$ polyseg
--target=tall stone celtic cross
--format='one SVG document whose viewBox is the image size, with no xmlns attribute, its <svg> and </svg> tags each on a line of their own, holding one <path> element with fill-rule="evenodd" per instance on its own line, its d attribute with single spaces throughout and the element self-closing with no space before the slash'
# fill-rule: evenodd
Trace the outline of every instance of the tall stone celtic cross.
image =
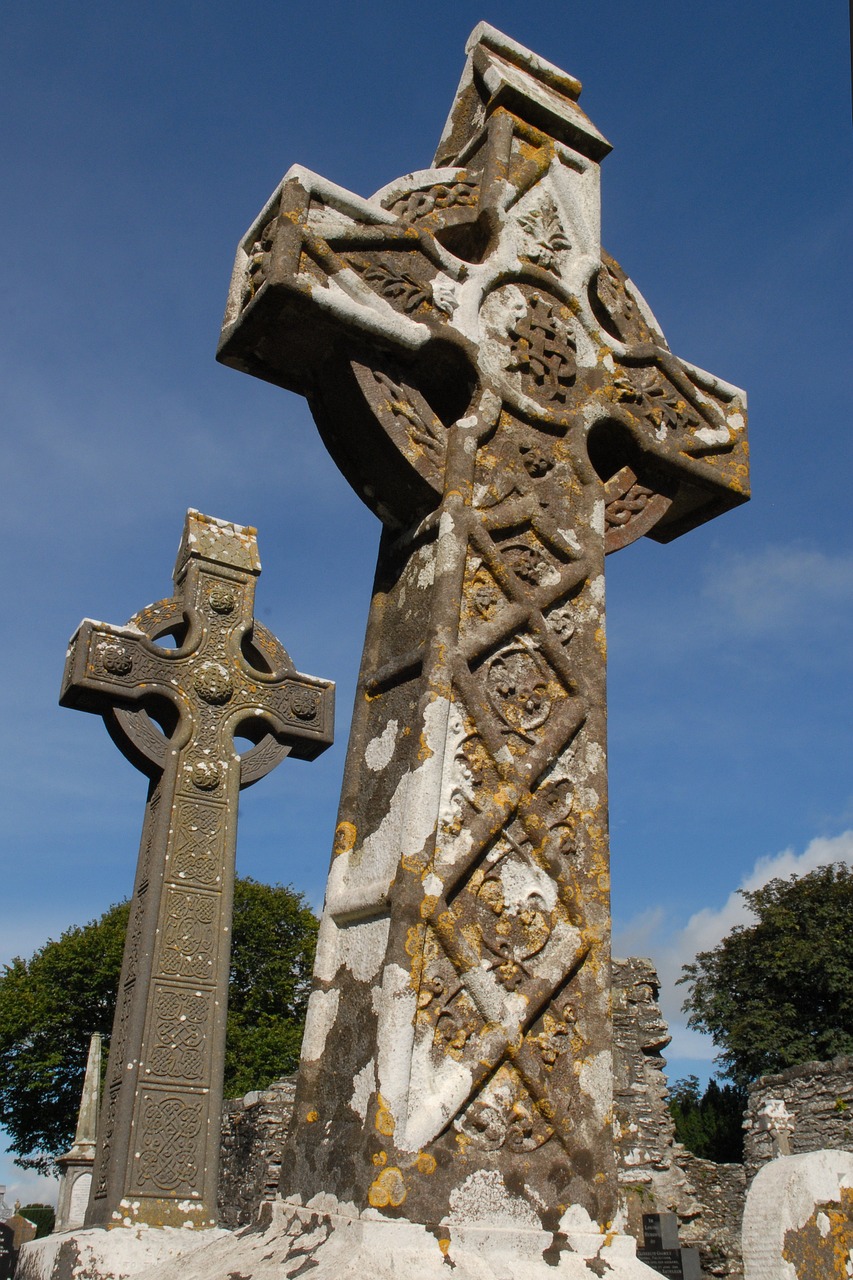
<svg viewBox="0 0 853 1280">
<path fill-rule="evenodd" d="M 176 564 L 174 597 L 144 608 L 123 628 L 85 619 L 70 643 L 60 700 L 63 705 L 101 714 L 119 747 L 150 781 L 111 1043 L 86 1226 L 144 1222 L 154 1226 L 215 1226 L 238 798 L 240 789 L 259 780 L 287 755 L 313 760 L 332 743 L 333 684 L 298 673 L 278 640 L 252 616 L 255 581 L 260 570 L 255 531 L 189 510 Z M 240 758 L 235 733 L 255 744 Z M 157 643 L 170 636 L 177 648 Z"/>
<path fill-rule="evenodd" d="M 291 1197 L 332 1196 L 362 1211 L 427 1225 L 440 1237 L 462 1222 L 521 1223 L 554 1233 L 568 1219 L 600 1234 L 618 1215 L 611 1110 L 608 837 L 606 783 L 604 556 L 646 534 L 663 543 L 747 499 L 744 393 L 673 355 L 645 301 L 599 241 L 599 164 L 611 147 L 577 105 L 580 83 L 484 24 L 469 40 L 467 64 L 433 167 L 409 174 L 365 200 L 298 166 L 290 170 L 238 248 L 219 356 L 224 363 L 306 395 L 328 450 L 383 528 L 297 1092 L 296 1128 L 281 1187 Z"/>
</svg>

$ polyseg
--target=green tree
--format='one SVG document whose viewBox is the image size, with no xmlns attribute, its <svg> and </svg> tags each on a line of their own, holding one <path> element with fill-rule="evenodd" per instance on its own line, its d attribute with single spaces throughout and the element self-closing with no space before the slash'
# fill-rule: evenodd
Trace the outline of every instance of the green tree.
<svg viewBox="0 0 853 1280">
<path fill-rule="evenodd" d="M 36 1239 L 43 1238 L 52 1232 L 55 1222 L 55 1211 L 51 1206 L 41 1203 L 33 1203 L 20 1207 L 19 1213 L 33 1223 L 37 1227 Z"/>
<path fill-rule="evenodd" d="M 733 1084 L 720 1084 L 714 1079 L 709 1081 L 704 1094 L 700 1094 L 698 1077 L 691 1075 L 676 1082 L 670 1093 L 669 1108 L 674 1121 L 677 1140 L 697 1156 L 720 1163 L 740 1163 L 743 1159 L 743 1116 L 747 1099 L 746 1091 Z"/>
<path fill-rule="evenodd" d="M 853 870 L 840 862 L 823 867 L 801 877 L 773 880 L 758 890 L 741 893 L 756 917 L 756 924 L 736 927 L 712 950 L 699 953 L 693 963 L 685 966 L 680 981 L 690 986 L 683 1008 L 689 1013 L 688 1026 L 710 1034 L 720 1050 L 721 1073 L 742 1089 L 759 1076 L 800 1063 L 853 1053 L 853 949 L 850 944 L 853 927 Z"/>
<path fill-rule="evenodd" d="M 0 974 L 0 1122 L 10 1137 L 17 1164 L 50 1172 L 55 1158 L 70 1146 L 76 1123 L 90 1034 L 100 1031 L 108 1048 L 130 905 L 126 902 L 113 906 L 100 919 L 65 931 L 57 941 L 48 941 L 28 961 L 17 957 Z M 290 889 L 238 877 L 235 886 L 225 1073 L 225 1096 L 235 1096 L 265 1086 L 276 1077 L 294 1070 L 298 1061 L 316 942 L 317 920 L 300 895 Z"/>
</svg>

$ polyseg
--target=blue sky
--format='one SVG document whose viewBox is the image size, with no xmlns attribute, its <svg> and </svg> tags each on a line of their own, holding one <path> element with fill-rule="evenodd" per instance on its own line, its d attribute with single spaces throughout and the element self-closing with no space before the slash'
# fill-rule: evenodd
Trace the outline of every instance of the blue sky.
<svg viewBox="0 0 853 1280">
<path fill-rule="evenodd" d="M 737 889 L 839 857 L 853 862 L 853 788 L 850 769 L 853 544 L 850 515 L 850 235 L 852 208 L 848 17 L 841 0 L 637 4 L 621 0 L 369 4 L 280 0 L 29 3 L 4 10 L 0 87 L 7 189 L 1 205 L 5 329 L 0 365 L 6 463 L 2 519 L 9 615 L 2 634 L 3 834 L 0 850 L 0 964 L 99 914 L 131 889 L 145 783 L 115 750 L 99 720 L 57 707 L 65 644 L 83 615 L 123 624 L 139 607 L 166 595 L 186 507 L 258 527 L 263 566 L 256 613 L 283 641 L 299 669 L 338 681 L 338 744 L 316 763 L 289 762 L 243 798 L 238 859 L 241 872 L 293 884 L 320 906 L 379 529 L 328 459 L 303 401 L 213 362 L 235 246 L 282 173 L 296 161 L 363 195 L 430 161 L 462 67 L 465 37 L 483 17 L 584 81 L 583 107 L 616 148 L 603 164 L 603 241 L 646 294 L 675 352 L 749 391 L 753 502 L 665 547 L 643 541 L 608 560 L 611 809 L 616 950 L 652 955 L 667 980 L 664 1005 L 673 1025 L 670 1075 L 710 1071 L 714 1047 L 683 1030 L 671 981 L 698 946 L 712 946 L 738 917 Z M 45 1192 L 0 1154 L 7 1198 Z"/>
</svg>

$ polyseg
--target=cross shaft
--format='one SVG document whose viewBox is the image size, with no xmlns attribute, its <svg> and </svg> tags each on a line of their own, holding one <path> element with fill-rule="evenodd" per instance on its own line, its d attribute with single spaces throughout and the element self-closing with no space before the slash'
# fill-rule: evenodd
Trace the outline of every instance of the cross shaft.
<svg viewBox="0 0 853 1280">
<path fill-rule="evenodd" d="M 646 534 L 664 543 L 747 499 L 744 393 L 673 355 L 641 294 L 599 243 L 599 164 L 611 147 L 577 105 L 580 83 L 482 23 L 467 43 L 468 61 L 434 163 L 363 199 L 298 166 L 290 170 L 238 248 L 218 358 L 232 366 L 306 395 L 334 460 L 384 524 L 307 1023 L 284 1191 L 305 1200 L 317 1194 L 440 1230 L 475 1219 L 500 1226 L 503 1212 L 556 1234 L 564 1215 L 587 1215 L 591 1233 L 609 1231 L 618 1207 L 611 1123 L 609 850 L 607 830 L 604 557 Z"/>
<path fill-rule="evenodd" d="M 254 531 L 189 512 L 175 570 L 175 596 L 140 611 L 124 628 L 85 620 L 71 640 L 60 703 L 103 715 L 117 744 L 150 780 L 110 1052 L 87 1226 L 140 1221 L 155 1225 L 215 1226 L 238 791 L 264 775 L 288 754 L 311 760 L 332 742 L 333 689 L 329 682 L 298 674 L 281 644 L 252 617 L 255 581 L 260 569 Z M 233 741 L 239 732 L 256 744 L 241 760 Z M 178 641 L 174 649 L 156 643 L 168 635 Z"/>
</svg>

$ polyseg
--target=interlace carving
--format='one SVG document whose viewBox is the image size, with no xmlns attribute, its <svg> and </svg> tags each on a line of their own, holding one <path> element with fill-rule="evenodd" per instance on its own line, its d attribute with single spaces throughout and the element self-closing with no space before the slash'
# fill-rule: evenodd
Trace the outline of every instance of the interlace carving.
<svg viewBox="0 0 853 1280">
<path fill-rule="evenodd" d="M 531 292 L 527 310 L 509 326 L 508 333 L 513 340 L 510 356 L 506 366 L 510 372 L 520 372 L 530 391 L 545 400 L 564 403 L 577 375 L 576 345 L 557 316 L 553 304 L 537 292 Z"/>
<path fill-rule="evenodd" d="M 188 1102 L 184 1096 L 165 1096 L 150 1093 L 143 1098 L 141 1146 L 135 1178 L 135 1190 L 147 1191 L 153 1187 L 158 1192 L 187 1196 L 197 1187 L 202 1158 L 200 1140 L 204 1115 L 204 1105 L 201 1098 Z"/>
</svg>

